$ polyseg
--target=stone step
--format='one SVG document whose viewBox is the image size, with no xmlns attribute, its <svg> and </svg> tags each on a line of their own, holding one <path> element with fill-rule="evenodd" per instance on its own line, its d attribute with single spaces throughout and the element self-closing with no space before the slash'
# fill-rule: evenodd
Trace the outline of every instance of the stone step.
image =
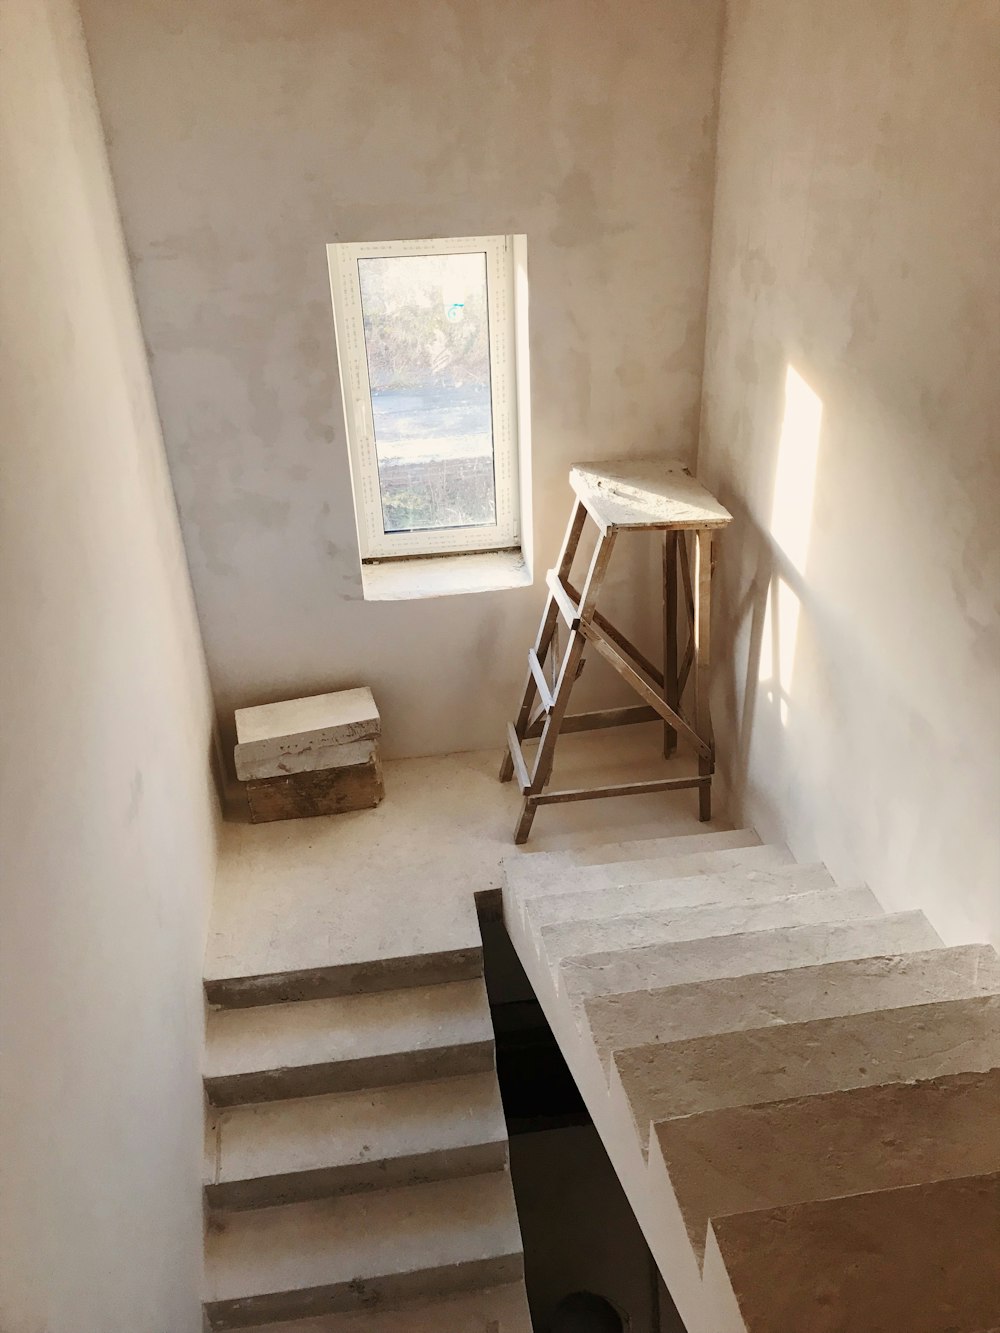
<svg viewBox="0 0 1000 1333">
<path fill-rule="evenodd" d="M 357 1310 L 366 1310 L 371 1320 L 380 1308 L 419 1298 L 441 1298 L 453 1293 L 515 1282 L 523 1277 L 523 1263 L 516 1211 L 508 1172 L 498 1173 L 270 1208 L 218 1214 L 206 1237 L 206 1311 L 214 1329 L 242 1328 L 262 1323 Z"/>
<path fill-rule="evenodd" d="M 713 1225 L 714 1239 L 739 1306 L 745 1333 L 789 1333 L 790 1329 L 824 1333 L 995 1333 L 1000 1326 L 1000 1176 L 995 1173 L 740 1214 L 718 1219 Z M 706 1277 L 714 1280 L 716 1268 L 706 1260 Z"/>
<path fill-rule="evenodd" d="M 371 994 L 215 1011 L 208 1018 L 205 1084 L 211 1104 L 218 1106 L 309 1096 L 481 1072 L 493 1069 L 493 1035 L 484 983 L 481 979 Z"/>
<path fill-rule="evenodd" d="M 654 1134 L 695 1250 L 702 1256 L 708 1222 L 712 1218 L 789 1204 L 1000 1171 L 1000 1069 L 979 1073 L 963 1073 L 914 1082 L 890 1083 L 807 1097 L 732 1108 L 672 1120 L 655 1125 Z"/>
<path fill-rule="evenodd" d="M 870 920 L 812 924 L 662 944 L 562 958 L 557 982 L 574 1005 L 581 1006 L 585 998 L 721 978 L 734 977 L 881 954 L 910 952 L 940 947 L 941 940 L 921 912 L 908 912 L 883 916 Z"/>
<path fill-rule="evenodd" d="M 875 956 L 783 970 L 596 997 L 584 1002 L 587 1023 L 601 1062 L 607 1065 L 614 1050 L 644 1044 L 678 1041 L 725 1032 L 828 1017 L 843 1014 L 1000 992 L 1000 957 L 990 945 L 968 945 L 912 953 Z"/>
<path fill-rule="evenodd" d="M 369 1312 L 350 1312 L 266 1325 L 254 1325 L 250 1333 L 533 1333 L 523 1283 L 511 1283 L 504 1286 L 490 1287 L 429 1302 L 407 1303 L 405 1308 L 379 1310 L 377 1328 Z"/>
<path fill-rule="evenodd" d="M 723 873 L 689 876 L 607 888 L 599 892 L 588 890 L 551 894 L 529 899 L 525 904 L 525 917 L 533 928 L 564 922 L 594 920 L 666 908 L 689 908 L 721 902 L 746 902 L 778 898 L 794 894 L 835 887 L 832 877 L 823 865 L 793 865 L 761 869 L 743 868 Z"/>
<path fill-rule="evenodd" d="M 212 1006 L 224 1008 L 259 1006 L 423 986 L 475 979 L 483 974 L 482 949 L 470 946 L 364 961 L 332 962 L 325 966 L 260 974 L 242 975 L 221 973 L 206 976 L 204 987 L 207 1002 Z"/>
<path fill-rule="evenodd" d="M 867 887 L 845 890 L 836 888 L 799 893 L 761 902 L 716 903 L 696 908 L 667 908 L 635 915 L 544 925 L 537 934 L 539 951 L 553 966 L 563 957 L 613 950 L 629 950 L 666 942 L 724 936 L 814 923 L 878 918 L 883 913 L 880 904 Z"/>
<path fill-rule="evenodd" d="M 814 1095 L 870 1085 L 934 1078 L 967 1071 L 985 1072 L 1000 1065 L 1000 996 L 989 995 L 719 1034 L 680 1042 L 646 1045 L 614 1052 L 612 1086 L 619 1081 L 645 1151 L 651 1123 L 725 1108 Z"/>
<path fill-rule="evenodd" d="M 543 854 L 554 851 L 580 854 L 603 847 L 612 841 L 637 842 L 663 838 L 674 826 L 678 830 L 672 837 L 703 836 L 714 833 L 732 832 L 726 821 L 712 820 L 706 825 L 699 822 L 693 812 L 687 814 L 676 804 L 669 809 L 669 825 L 662 814 L 657 818 L 626 816 L 630 804 L 622 801 L 617 808 L 609 805 L 601 820 L 591 820 L 588 827 L 564 828 L 557 831 L 545 825 L 537 834 L 533 831 L 530 840 L 518 850 L 525 855 Z"/>
<path fill-rule="evenodd" d="M 557 873 L 569 866 L 580 866 L 668 857 L 672 858 L 698 853 L 728 850 L 758 845 L 761 840 L 751 828 L 669 836 L 652 836 L 610 841 L 597 835 L 590 841 L 581 841 L 578 836 L 571 847 L 557 851 L 538 851 L 530 853 L 533 869 L 551 869 Z"/>
<path fill-rule="evenodd" d="M 211 1118 L 211 1154 L 205 1194 L 212 1208 L 242 1209 L 484 1173 L 504 1169 L 507 1164 L 506 1129 L 496 1076 L 492 1071 L 463 1077 L 220 1109 Z"/>
<path fill-rule="evenodd" d="M 541 866 L 542 853 L 532 856 L 506 856 L 502 863 L 508 893 L 521 908 L 530 897 L 590 889 L 601 890 L 622 885 L 724 872 L 743 865 L 759 868 L 794 863 L 794 859 L 785 847 L 770 845 L 753 845 L 746 847 L 651 858 L 644 860 L 628 860 L 584 866 L 564 865 L 560 868 Z"/>
</svg>

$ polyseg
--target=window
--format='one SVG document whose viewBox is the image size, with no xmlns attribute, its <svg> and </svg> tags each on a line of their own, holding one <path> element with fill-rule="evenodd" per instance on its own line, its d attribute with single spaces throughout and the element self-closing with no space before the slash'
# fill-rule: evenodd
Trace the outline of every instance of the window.
<svg viewBox="0 0 1000 1333">
<path fill-rule="evenodd" d="M 361 555 L 367 561 L 396 557 L 505 550 L 519 546 L 519 509 L 514 241 L 522 238 L 497 236 L 328 246 L 339 362 Z"/>
</svg>

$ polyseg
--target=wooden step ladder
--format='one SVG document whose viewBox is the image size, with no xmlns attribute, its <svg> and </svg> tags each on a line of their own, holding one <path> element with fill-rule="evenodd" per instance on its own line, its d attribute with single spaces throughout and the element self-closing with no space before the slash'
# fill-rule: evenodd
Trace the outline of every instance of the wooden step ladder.
<svg viewBox="0 0 1000 1333">
<path fill-rule="evenodd" d="M 517 845 L 527 840 L 537 806 L 586 799 L 697 787 L 700 820 L 710 820 L 714 748 L 709 708 L 710 623 L 714 533 L 733 518 L 680 463 L 673 460 L 649 458 L 576 466 L 569 477 L 576 497 L 556 568 L 547 572 L 548 596 L 535 642 L 528 652 L 528 674 L 517 720 L 507 726 L 508 751 L 500 768 L 501 782 L 516 776 L 525 800 L 514 837 Z M 558 734 L 656 720 L 664 720 L 664 756 L 672 755 L 680 735 L 697 754 L 698 774 L 607 786 L 547 791 Z M 596 606 L 619 532 L 656 531 L 663 533 L 663 667 L 651 662 Z M 643 704 L 567 716 L 570 692 L 582 668 L 588 643 L 636 691 Z M 572 568 L 588 516 L 598 526 L 597 541 L 580 589 L 571 582 Z M 681 699 L 693 671 L 694 717 L 690 723 L 681 713 Z M 530 773 L 521 743 L 537 737 L 538 743 Z M 559 618 L 567 628 L 565 651 L 557 663 Z M 552 653 L 552 678 L 546 677 L 545 664 Z M 680 652 L 682 630 L 687 641 Z"/>
</svg>

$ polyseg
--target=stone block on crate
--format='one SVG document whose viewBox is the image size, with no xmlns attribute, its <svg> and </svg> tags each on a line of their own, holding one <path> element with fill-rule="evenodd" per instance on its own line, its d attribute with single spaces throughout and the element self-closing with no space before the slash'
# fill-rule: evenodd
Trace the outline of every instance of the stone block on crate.
<svg viewBox="0 0 1000 1333">
<path fill-rule="evenodd" d="M 381 733 L 380 717 L 370 689 L 363 687 L 301 699 L 268 704 L 236 711 L 237 744 L 235 750 L 236 772 L 241 780 L 277 777 L 353 762 L 365 762 L 361 749 L 348 750 L 347 746 L 376 739 Z"/>
<path fill-rule="evenodd" d="M 384 794 L 379 748 L 380 720 L 370 689 L 360 688 L 236 711 L 237 743 L 235 754 L 237 775 L 245 782 L 252 821 L 257 822 L 331 814 L 374 807 Z"/>
</svg>

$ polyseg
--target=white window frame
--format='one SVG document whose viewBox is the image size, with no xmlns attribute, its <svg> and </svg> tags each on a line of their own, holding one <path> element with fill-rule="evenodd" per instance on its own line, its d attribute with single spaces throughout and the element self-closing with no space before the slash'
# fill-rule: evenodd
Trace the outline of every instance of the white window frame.
<svg viewBox="0 0 1000 1333">
<path fill-rule="evenodd" d="M 507 235 L 382 242 L 331 244 L 327 246 L 342 393 L 361 559 L 367 561 L 406 557 L 469 553 L 517 548 L 520 544 L 518 428 L 518 392 L 515 348 L 516 334 L 514 238 Z M 390 533 L 384 529 L 363 321 L 358 260 L 377 257 L 440 255 L 483 252 L 486 258 L 496 524 Z"/>
</svg>

